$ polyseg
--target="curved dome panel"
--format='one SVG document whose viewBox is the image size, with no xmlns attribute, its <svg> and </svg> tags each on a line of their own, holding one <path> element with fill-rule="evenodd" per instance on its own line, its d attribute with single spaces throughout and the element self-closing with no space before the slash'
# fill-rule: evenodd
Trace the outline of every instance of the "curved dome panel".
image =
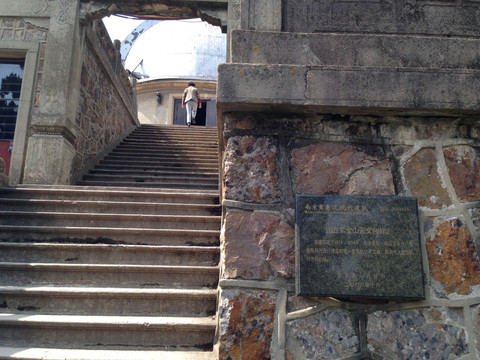
<svg viewBox="0 0 480 360">
<path fill-rule="evenodd" d="M 164 20 L 140 34 L 132 44 L 125 62 L 126 69 L 144 74 L 150 78 L 169 78 L 174 77 L 201 78 L 216 81 L 218 64 L 226 61 L 226 35 L 221 33 L 220 28 L 211 25 L 198 19 L 189 20 Z"/>
</svg>

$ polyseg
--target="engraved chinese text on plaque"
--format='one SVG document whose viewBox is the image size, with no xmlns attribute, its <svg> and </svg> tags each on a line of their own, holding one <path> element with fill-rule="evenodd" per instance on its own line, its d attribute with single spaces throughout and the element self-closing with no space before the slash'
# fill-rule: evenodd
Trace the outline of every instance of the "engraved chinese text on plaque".
<svg viewBox="0 0 480 360">
<path fill-rule="evenodd" d="M 296 293 L 301 296 L 359 297 L 409 299 L 423 299 L 425 295 L 418 219 L 417 202 L 415 198 L 390 196 L 369 196 L 297 195 L 296 202 Z"/>
</svg>

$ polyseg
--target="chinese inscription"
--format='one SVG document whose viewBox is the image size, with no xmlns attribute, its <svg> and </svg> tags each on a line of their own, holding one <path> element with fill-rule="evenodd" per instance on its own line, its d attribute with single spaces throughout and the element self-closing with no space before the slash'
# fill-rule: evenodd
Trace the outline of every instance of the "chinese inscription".
<svg viewBox="0 0 480 360">
<path fill-rule="evenodd" d="M 297 195 L 296 212 L 296 286 L 298 295 L 309 296 L 362 297 L 420 299 L 424 297 L 423 274 L 417 212 L 417 203 L 415 198 L 384 196 L 327 196 Z"/>
</svg>

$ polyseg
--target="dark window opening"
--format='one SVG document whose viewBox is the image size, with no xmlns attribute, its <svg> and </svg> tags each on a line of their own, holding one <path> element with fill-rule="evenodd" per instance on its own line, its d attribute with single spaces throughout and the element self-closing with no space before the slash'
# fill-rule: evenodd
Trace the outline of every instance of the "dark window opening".
<svg viewBox="0 0 480 360">
<path fill-rule="evenodd" d="M 13 140 L 20 101 L 20 96 L 24 67 L 24 61 L 5 59 L 0 59 L 0 140 Z"/>
</svg>

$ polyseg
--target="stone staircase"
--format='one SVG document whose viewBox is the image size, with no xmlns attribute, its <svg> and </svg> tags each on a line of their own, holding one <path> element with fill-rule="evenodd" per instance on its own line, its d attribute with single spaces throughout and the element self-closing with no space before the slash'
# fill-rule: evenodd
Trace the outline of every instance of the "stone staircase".
<svg viewBox="0 0 480 360">
<path fill-rule="evenodd" d="M 218 191 L 218 137 L 216 129 L 195 127 L 185 128 L 177 126 L 173 127 L 162 127 L 147 125 L 143 125 L 130 135 L 78 184 L 92 186 L 125 186 L 207 190 Z"/>
<path fill-rule="evenodd" d="M 217 287 L 219 275 L 219 238 L 221 209 L 218 203 L 218 169 L 216 129 L 141 125 L 76 186 L 23 186 L 0 189 L 0 359 L 134 359 L 211 360 L 217 358 L 213 349 L 216 329 Z"/>
</svg>

